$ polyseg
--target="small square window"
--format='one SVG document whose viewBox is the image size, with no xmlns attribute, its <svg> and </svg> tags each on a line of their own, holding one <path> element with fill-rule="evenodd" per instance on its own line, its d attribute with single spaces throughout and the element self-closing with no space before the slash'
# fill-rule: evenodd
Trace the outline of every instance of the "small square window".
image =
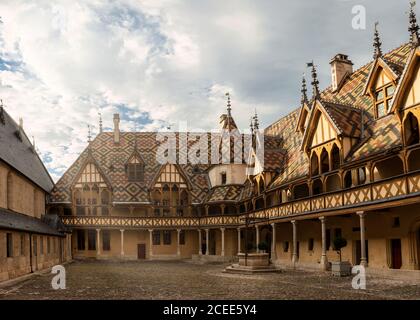
<svg viewBox="0 0 420 320">
<path fill-rule="evenodd" d="M 393 228 L 397 228 L 400 227 L 400 218 L 398 217 L 394 217 L 393 220 Z"/>
</svg>

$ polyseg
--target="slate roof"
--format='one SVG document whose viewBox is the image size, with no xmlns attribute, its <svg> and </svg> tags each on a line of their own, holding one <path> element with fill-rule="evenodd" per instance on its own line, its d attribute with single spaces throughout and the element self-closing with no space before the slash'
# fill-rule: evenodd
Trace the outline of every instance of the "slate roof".
<svg viewBox="0 0 420 320">
<path fill-rule="evenodd" d="M 63 236 L 63 233 L 56 229 L 57 224 L 53 226 L 39 219 L 35 218 L 25 215 L 17 213 L 1 208 L 0 209 L 0 229 L 6 229 L 22 231 L 34 233 L 39 234 L 51 235 L 56 236 Z M 62 228 L 61 230 L 66 230 Z"/>
<path fill-rule="evenodd" d="M 21 141 L 18 137 L 16 133 L 19 132 L 19 127 L 16 122 L 12 119 L 4 109 L 0 107 L 3 110 L 0 110 L 2 121 L 0 121 L 0 159 L 18 171 L 45 191 L 50 192 L 53 187 L 53 182 L 48 172 L 37 154 L 34 150 L 32 145 L 25 133 L 21 134 Z"/>
</svg>

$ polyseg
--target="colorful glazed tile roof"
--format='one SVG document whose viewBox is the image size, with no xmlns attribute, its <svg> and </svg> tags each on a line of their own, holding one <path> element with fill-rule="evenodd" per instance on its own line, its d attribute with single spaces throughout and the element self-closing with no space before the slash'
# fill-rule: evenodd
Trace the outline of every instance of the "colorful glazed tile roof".
<svg viewBox="0 0 420 320">
<path fill-rule="evenodd" d="M 375 117 L 372 99 L 362 94 L 374 62 L 371 62 L 355 71 L 346 79 L 338 92 L 334 92 L 330 86 L 321 93 L 321 101 L 327 112 L 343 135 L 361 139 L 363 127 L 363 137 L 359 143 L 355 145 L 346 161 L 360 160 L 376 153 L 386 151 L 402 144 L 398 121 L 394 115 L 386 116 L 373 121 Z M 265 134 L 280 137 L 284 142 L 283 147 L 286 151 L 284 158 L 284 165 L 280 174 L 269 187 L 274 188 L 285 185 L 298 179 L 308 177 L 309 164 L 307 156 L 300 148 L 302 141 L 302 134 L 295 130 L 300 112 L 299 108 L 273 124 L 265 130 Z M 411 51 L 411 44 L 405 44 L 385 55 L 383 59 L 397 75 L 401 75 Z M 362 112 L 364 125 L 362 128 Z"/>
</svg>

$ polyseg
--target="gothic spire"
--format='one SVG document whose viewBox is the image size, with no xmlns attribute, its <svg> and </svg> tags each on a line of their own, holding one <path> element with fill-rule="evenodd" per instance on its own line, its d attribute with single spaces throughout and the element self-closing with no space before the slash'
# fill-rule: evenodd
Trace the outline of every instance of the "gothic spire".
<svg viewBox="0 0 420 320">
<path fill-rule="evenodd" d="M 374 58 L 375 60 L 381 57 L 382 57 L 382 48 L 381 50 L 382 43 L 380 39 L 380 37 L 378 29 L 379 22 L 376 22 L 375 24 L 374 41 L 374 45 L 373 43 L 374 49 Z"/>
<path fill-rule="evenodd" d="M 227 99 L 227 113 L 228 117 L 231 117 L 231 106 L 230 93 L 228 92 L 226 93 Z"/>
<path fill-rule="evenodd" d="M 252 118 L 251 116 L 250 121 L 250 129 L 252 135 L 254 132 L 254 131 L 253 116 Z"/>
<path fill-rule="evenodd" d="M 416 4 L 416 1 L 412 1 L 411 3 L 410 1 L 409 23 L 410 23 L 409 29 L 410 35 L 410 41 L 413 47 L 415 48 L 419 46 L 420 44 L 420 32 L 419 34 L 420 27 L 419 27 L 414 9 Z"/>
<path fill-rule="evenodd" d="M 253 128 L 256 130 L 260 129 L 259 128 L 259 123 L 257 111 L 255 108 L 255 114 L 253 118 L 254 122 L 253 123 Z"/>
<path fill-rule="evenodd" d="M 302 82 L 302 87 L 301 91 L 302 95 L 301 103 L 302 105 L 308 102 L 307 91 L 307 89 L 305 75 L 303 75 Z"/>
<path fill-rule="evenodd" d="M 102 116 L 100 112 L 98 113 L 99 117 L 99 132 L 102 133 L 103 131 L 103 129 Z"/>
<path fill-rule="evenodd" d="M 311 83 L 313 87 L 313 98 L 316 99 L 320 97 L 319 82 L 315 65 L 313 61 L 312 62 L 307 64 L 308 67 L 312 67 L 312 72 L 311 70 L 312 76 L 312 81 Z"/>
<path fill-rule="evenodd" d="M 87 140 L 89 144 L 91 143 L 91 139 L 92 137 L 91 132 L 91 128 L 89 124 L 88 126 L 88 137 L 87 135 L 88 140 Z"/>
</svg>

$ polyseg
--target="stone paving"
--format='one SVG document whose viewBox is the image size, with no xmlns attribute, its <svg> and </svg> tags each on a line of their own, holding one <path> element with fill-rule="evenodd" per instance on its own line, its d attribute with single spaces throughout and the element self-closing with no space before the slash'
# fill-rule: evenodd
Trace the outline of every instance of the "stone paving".
<svg viewBox="0 0 420 320">
<path fill-rule="evenodd" d="M 51 286 L 51 280 L 54 275 L 48 273 L 40 274 L 21 282 L 5 287 L 0 287 L 0 299 L 158 299 L 420 299 L 420 285 L 402 281 L 368 277 L 367 282 L 367 290 L 353 290 L 351 284 L 351 278 L 336 278 L 327 273 L 300 271 L 286 271 L 276 274 L 252 275 L 237 275 L 223 273 L 224 265 L 197 264 L 190 262 L 170 262 L 138 261 L 128 262 L 87 261 L 77 261 L 66 265 L 67 286 L 66 290 L 53 290 Z"/>
</svg>

